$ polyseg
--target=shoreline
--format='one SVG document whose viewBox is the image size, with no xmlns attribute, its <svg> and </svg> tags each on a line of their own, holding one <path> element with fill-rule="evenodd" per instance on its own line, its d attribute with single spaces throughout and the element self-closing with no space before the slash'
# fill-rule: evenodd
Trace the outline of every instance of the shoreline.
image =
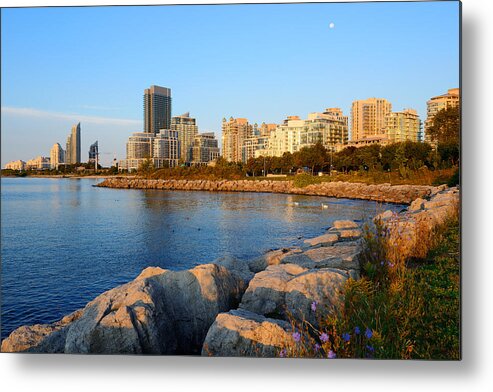
<svg viewBox="0 0 493 392">
<path fill-rule="evenodd" d="M 317 322 L 310 310 L 314 303 L 326 303 L 333 308 L 341 306 L 341 294 L 347 279 L 360 279 L 363 230 L 356 222 L 347 220 L 333 221 L 333 226 L 320 236 L 305 240 L 301 247 L 274 249 L 257 258 L 244 261 L 227 256 L 187 270 L 172 271 L 150 266 L 146 268 L 133 280 L 103 293 L 92 300 L 84 307 L 51 324 L 25 325 L 14 330 L 2 341 L 1 352 L 136 354 L 275 357 L 293 334 L 289 316 L 302 320 L 307 316 L 313 324 Z M 428 199 L 417 198 L 402 213 L 393 213 L 389 210 L 373 218 L 381 220 L 390 231 L 389 241 L 405 241 L 404 254 L 411 257 L 425 227 L 427 234 L 455 213 L 459 200 L 459 188 L 442 188 Z"/>
<path fill-rule="evenodd" d="M 370 184 L 346 182 L 325 182 L 300 188 L 293 185 L 293 181 L 280 181 L 262 180 L 258 181 L 242 180 L 166 180 L 146 179 L 137 177 L 129 178 L 116 176 L 111 178 L 107 178 L 93 186 L 118 189 L 144 189 L 167 190 L 227 192 L 279 193 L 300 195 L 319 196 L 360 200 L 367 200 L 381 202 L 410 205 L 417 198 L 428 198 L 447 188 L 446 186 L 406 185 L 376 184 Z"/>
</svg>

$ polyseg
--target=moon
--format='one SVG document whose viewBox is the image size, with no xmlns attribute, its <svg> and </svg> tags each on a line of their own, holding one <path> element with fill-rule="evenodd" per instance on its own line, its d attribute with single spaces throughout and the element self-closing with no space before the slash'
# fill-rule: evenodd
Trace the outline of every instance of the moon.
<svg viewBox="0 0 493 392">
<path fill-rule="evenodd" d="M 329 28 L 332 29 L 336 26 L 335 25 L 332 21 L 329 25 Z"/>
</svg>

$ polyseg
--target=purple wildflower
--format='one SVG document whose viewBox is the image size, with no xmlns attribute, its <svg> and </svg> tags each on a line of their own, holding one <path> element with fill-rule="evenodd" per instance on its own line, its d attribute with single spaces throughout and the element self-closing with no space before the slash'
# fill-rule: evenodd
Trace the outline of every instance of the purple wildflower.
<svg viewBox="0 0 493 392">
<path fill-rule="evenodd" d="M 321 346 L 317 343 L 315 343 L 314 348 L 315 352 L 318 352 L 320 350 Z"/>
<path fill-rule="evenodd" d="M 335 359 L 336 357 L 335 351 L 334 353 L 331 349 L 328 353 L 327 358 L 331 359 Z"/>
<path fill-rule="evenodd" d="M 384 262 L 382 260 L 380 264 L 382 267 L 384 264 Z"/>
<path fill-rule="evenodd" d="M 287 353 L 286 349 L 282 349 L 279 354 L 280 357 L 282 358 L 286 357 Z"/>
<path fill-rule="evenodd" d="M 345 342 L 349 342 L 350 340 L 350 334 L 348 333 L 344 333 L 343 332 L 342 337 Z"/>
<path fill-rule="evenodd" d="M 292 335 L 293 338 L 295 342 L 299 342 L 301 338 L 301 334 L 298 332 L 294 332 Z"/>
<path fill-rule="evenodd" d="M 329 340 L 329 336 L 325 333 L 322 333 L 320 336 L 320 340 L 323 342 L 327 342 Z"/>
<path fill-rule="evenodd" d="M 354 333 L 357 335 L 361 334 L 360 333 L 360 329 L 357 325 L 354 330 Z"/>
<path fill-rule="evenodd" d="M 366 349 L 371 352 L 374 352 L 374 347 L 371 345 L 366 345 Z"/>
<path fill-rule="evenodd" d="M 315 312 L 317 307 L 317 301 L 313 301 L 311 305 L 311 310 Z"/>
<path fill-rule="evenodd" d="M 373 335 L 372 331 L 368 328 L 366 328 L 365 335 L 366 338 L 371 339 Z"/>
</svg>

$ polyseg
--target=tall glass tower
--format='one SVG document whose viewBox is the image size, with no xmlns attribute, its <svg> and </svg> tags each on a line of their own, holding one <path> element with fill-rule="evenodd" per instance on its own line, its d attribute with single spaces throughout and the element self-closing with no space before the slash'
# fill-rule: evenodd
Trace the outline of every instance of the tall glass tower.
<svg viewBox="0 0 493 392">
<path fill-rule="evenodd" d="M 156 135 L 160 129 L 170 129 L 171 121 L 171 89 L 154 85 L 144 91 L 143 101 L 144 111 L 144 132 Z"/>
</svg>

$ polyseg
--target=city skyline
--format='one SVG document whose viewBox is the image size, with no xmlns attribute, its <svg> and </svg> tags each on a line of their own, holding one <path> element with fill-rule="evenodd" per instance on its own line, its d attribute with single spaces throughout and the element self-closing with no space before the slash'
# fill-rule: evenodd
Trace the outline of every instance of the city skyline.
<svg viewBox="0 0 493 392">
<path fill-rule="evenodd" d="M 279 123 L 290 114 L 303 118 L 322 107 L 341 107 L 345 115 L 349 115 L 353 100 L 381 97 L 392 102 L 394 111 L 415 108 L 423 122 L 426 118 L 426 103 L 430 98 L 459 85 L 458 60 L 458 2 L 435 3 L 369 3 L 353 8 L 351 4 L 308 4 L 152 7 L 125 7 L 70 9 L 65 8 L 8 10 L 2 11 L 2 167 L 8 161 L 46 154 L 54 142 L 62 140 L 66 128 L 79 121 L 84 125 L 83 150 L 97 138 L 102 146 L 101 164 L 108 165 L 116 152 L 119 159 L 125 156 L 125 143 L 130 133 L 144 130 L 141 112 L 142 88 L 154 84 L 173 89 L 173 115 L 190 111 L 194 113 L 200 132 L 214 131 L 220 140 L 222 117 L 247 117 L 250 123 Z M 142 49 L 137 48 L 139 35 L 133 38 L 122 32 L 121 20 L 129 20 L 134 28 L 150 13 L 176 26 L 172 19 L 186 16 L 190 32 L 181 27 L 170 40 L 170 50 L 185 51 L 189 57 L 178 66 L 139 58 Z M 92 51 L 87 48 L 99 34 L 110 40 L 113 47 L 122 49 L 129 44 L 131 53 L 116 51 L 115 60 L 101 55 L 97 63 L 103 75 L 98 75 L 90 63 L 109 43 L 99 45 Z M 73 21 L 75 13 L 80 21 L 91 20 L 93 31 L 83 37 L 76 29 L 67 33 L 69 37 L 58 37 L 51 25 L 62 27 Z M 59 60 L 75 54 L 89 57 L 65 71 L 49 58 L 52 53 Z M 245 23 L 240 31 L 231 30 L 233 23 L 228 19 L 240 15 L 254 19 L 264 27 L 258 31 Z M 45 71 L 42 78 L 25 56 L 32 51 L 39 55 Z M 192 23 L 206 17 L 208 23 L 202 31 Z M 37 27 L 28 24 L 43 12 L 43 22 Z M 37 78 L 29 95 L 23 93 L 24 84 L 32 82 Z M 101 27 L 112 22 L 115 31 L 107 34 Z M 116 60 L 123 64 L 112 74 L 107 73 Z M 60 84 L 69 82 L 74 88 L 56 91 Z M 389 33 L 399 25 L 398 39 Z M 29 41 L 35 33 L 37 49 Z M 33 142 L 29 147 L 25 142 L 26 133 Z M 294 22 L 300 28 L 287 31 Z M 96 84 L 103 76 L 108 84 Z M 101 91 L 105 89 L 111 92 L 111 99 Z M 419 31 L 413 26 L 419 17 Z M 134 62 L 142 62 L 139 69 Z M 79 43 L 76 49 L 71 42 Z M 437 48 L 429 42 L 437 42 Z"/>
</svg>

